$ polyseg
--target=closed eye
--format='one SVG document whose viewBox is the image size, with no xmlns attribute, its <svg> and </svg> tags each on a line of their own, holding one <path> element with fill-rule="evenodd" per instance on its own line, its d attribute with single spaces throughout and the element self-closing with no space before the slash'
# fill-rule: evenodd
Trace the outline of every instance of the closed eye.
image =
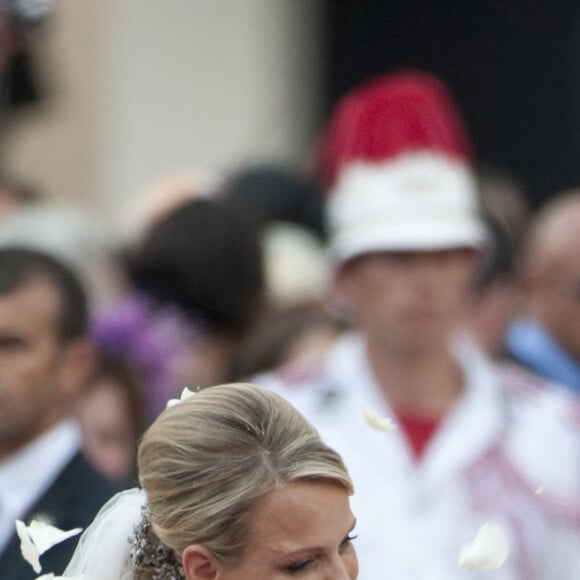
<svg viewBox="0 0 580 580">
<path fill-rule="evenodd" d="M 303 560 L 290 564 L 286 566 L 286 571 L 292 574 L 296 574 L 303 571 L 310 565 L 315 561 L 311 557 Z"/>
<path fill-rule="evenodd" d="M 286 565 L 284 569 L 289 574 L 295 574 L 297 575 L 307 570 L 312 566 L 315 566 L 317 561 L 318 555 L 315 553 L 307 557 L 292 563 Z M 352 526 L 350 531 L 339 544 L 338 550 L 340 554 L 345 553 L 348 549 L 352 547 L 352 543 L 357 537 L 352 531 L 356 524 L 356 520 Z"/>
<path fill-rule="evenodd" d="M 352 545 L 352 542 L 359 536 L 352 534 L 348 534 L 343 540 L 340 545 L 340 550 L 341 552 Z"/>
</svg>

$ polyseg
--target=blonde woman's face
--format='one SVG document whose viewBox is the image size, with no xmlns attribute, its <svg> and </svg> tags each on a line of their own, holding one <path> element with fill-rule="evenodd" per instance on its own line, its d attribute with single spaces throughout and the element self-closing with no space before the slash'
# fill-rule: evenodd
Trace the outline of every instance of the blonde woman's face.
<svg viewBox="0 0 580 580">
<path fill-rule="evenodd" d="M 323 481 L 310 482 L 295 482 L 270 492 L 259 504 L 250 532 L 249 542 L 240 563 L 234 568 L 225 569 L 218 566 L 216 580 L 254 580 L 258 579 L 279 580 L 294 578 L 302 580 L 352 580 L 358 577 L 358 562 L 351 536 L 356 521 L 350 509 L 348 494 L 343 487 L 335 483 Z"/>
</svg>

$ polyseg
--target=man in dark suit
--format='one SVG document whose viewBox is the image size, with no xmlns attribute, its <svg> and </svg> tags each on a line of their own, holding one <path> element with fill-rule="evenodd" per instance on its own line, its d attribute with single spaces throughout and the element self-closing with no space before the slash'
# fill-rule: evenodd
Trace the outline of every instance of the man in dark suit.
<svg viewBox="0 0 580 580">
<path fill-rule="evenodd" d="M 90 467 L 80 453 L 80 432 L 72 417 L 73 404 L 92 367 L 93 353 L 88 336 L 89 309 L 85 292 L 77 277 L 58 261 L 42 252 L 14 247 L 0 248 L 0 578 L 12 580 L 32 580 L 38 576 L 20 554 L 20 543 L 15 531 L 15 519 L 21 519 L 28 525 L 32 519 L 39 519 L 63 530 L 87 526 L 103 503 L 116 491 L 115 487 Z M 41 557 L 42 573 L 61 574 L 77 542 L 75 537 L 55 546 Z"/>
</svg>

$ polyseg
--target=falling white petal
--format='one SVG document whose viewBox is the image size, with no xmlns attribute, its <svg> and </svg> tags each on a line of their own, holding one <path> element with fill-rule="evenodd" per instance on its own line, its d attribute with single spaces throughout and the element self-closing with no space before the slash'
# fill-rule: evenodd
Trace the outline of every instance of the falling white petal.
<svg viewBox="0 0 580 580">
<path fill-rule="evenodd" d="M 542 485 L 541 485 L 537 487 L 535 491 L 535 494 L 539 496 L 540 495 L 545 492 L 545 487 Z"/>
<path fill-rule="evenodd" d="M 22 521 L 16 519 L 16 527 L 17 533 L 20 539 L 20 547 L 22 555 L 26 561 L 30 564 L 36 573 L 40 573 L 42 569 L 39 560 L 40 554 L 38 549 L 34 544 L 26 526 Z"/>
<path fill-rule="evenodd" d="M 393 431 L 397 429 L 396 425 L 391 418 L 385 417 L 379 417 L 372 413 L 369 409 L 365 408 L 364 411 L 364 416 L 367 423 L 373 428 L 377 430 L 384 431 Z"/>
<path fill-rule="evenodd" d="M 181 399 L 172 399 L 168 400 L 166 407 L 169 408 L 195 395 L 196 393 L 197 392 L 191 390 L 187 387 L 185 387 L 182 391 L 180 398 Z"/>
<path fill-rule="evenodd" d="M 23 521 L 16 520 L 16 530 L 21 542 L 21 552 L 25 560 L 30 563 L 36 573 L 39 573 L 42 569 L 39 560 L 40 556 L 55 545 L 69 538 L 79 534 L 83 529 L 77 528 L 71 530 L 65 531 L 59 529 L 46 523 L 33 520 L 28 527 Z"/>
<path fill-rule="evenodd" d="M 64 541 L 69 538 L 76 536 L 82 532 L 82 528 L 75 528 L 67 531 L 61 530 L 51 525 L 33 520 L 28 527 L 28 530 L 32 540 L 37 547 L 41 555 L 54 546 Z"/>
<path fill-rule="evenodd" d="M 482 527 L 473 541 L 462 548 L 459 557 L 459 564 L 468 570 L 473 571 L 491 571 L 500 568 L 505 562 L 508 556 L 509 550 L 509 544 L 506 533 L 499 525 L 491 523 L 486 523 Z"/>
</svg>

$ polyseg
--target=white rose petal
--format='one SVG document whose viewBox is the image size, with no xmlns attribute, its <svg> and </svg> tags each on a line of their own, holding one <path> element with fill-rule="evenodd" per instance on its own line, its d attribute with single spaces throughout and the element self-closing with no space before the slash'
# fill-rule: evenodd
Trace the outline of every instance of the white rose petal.
<svg viewBox="0 0 580 580">
<path fill-rule="evenodd" d="M 390 432 L 396 430 L 397 428 L 396 424 L 392 420 L 391 418 L 385 417 L 379 417 L 372 413 L 369 409 L 365 408 L 364 411 L 364 416 L 367 423 L 373 428 L 377 430 Z"/>
<path fill-rule="evenodd" d="M 36 573 L 39 573 L 42 569 L 39 560 L 40 555 L 38 549 L 34 544 L 28 532 L 28 530 L 24 522 L 17 520 L 16 523 L 16 527 L 17 533 L 20 539 L 20 547 L 22 555 L 26 561 L 30 564 Z"/>
<path fill-rule="evenodd" d="M 185 387 L 182 391 L 180 398 L 181 399 L 172 399 L 168 400 L 166 407 L 167 408 L 173 407 L 175 405 L 187 399 L 196 394 L 196 392 L 191 390 L 187 387 Z"/>
<path fill-rule="evenodd" d="M 39 560 L 40 556 L 55 545 L 69 538 L 79 534 L 83 529 L 77 528 L 67 531 L 63 531 L 46 523 L 33 520 L 29 526 L 20 520 L 16 520 L 16 530 L 21 542 L 21 552 L 25 560 L 30 563 L 36 573 L 39 573 L 42 569 Z"/>
<path fill-rule="evenodd" d="M 499 525 L 491 523 L 486 523 L 482 527 L 473 541 L 462 548 L 459 557 L 459 564 L 468 570 L 475 571 L 487 571 L 496 570 L 504 564 L 508 556 L 509 550 L 509 544 L 506 533 Z"/>
</svg>

